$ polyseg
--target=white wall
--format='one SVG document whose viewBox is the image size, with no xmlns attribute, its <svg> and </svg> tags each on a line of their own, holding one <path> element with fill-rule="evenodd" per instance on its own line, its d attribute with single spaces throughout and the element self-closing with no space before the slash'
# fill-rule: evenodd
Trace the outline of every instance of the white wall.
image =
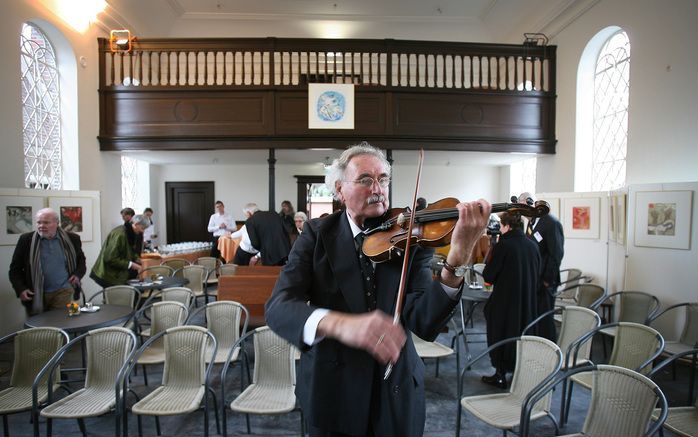
<svg viewBox="0 0 698 437">
<path fill-rule="evenodd" d="M 695 180 L 698 175 L 698 149 L 695 145 L 695 139 L 698 135 L 698 119 L 693 107 L 698 98 L 695 73 L 698 69 L 698 29 L 695 25 L 695 19 L 698 15 L 698 3 L 694 0 L 674 0 L 667 2 L 652 0 L 602 0 L 552 38 L 551 43 L 557 45 L 557 97 L 556 126 L 558 143 L 556 155 L 539 159 L 537 191 L 573 191 L 574 147 L 583 147 L 587 145 L 575 145 L 576 94 L 577 69 L 581 55 L 588 41 L 599 31 L 614 24 L 626 30 L 630 38 L 631 50 L 629 117 L 628 123 L 627 184 L 685 181 Z"/>
<path fill-rule="evenodd" d="M 165 182 L 186 181 L 213 181 L 215 185 L 215 197 L 226 205 L 226 210 L 237 220 L 245 220 L 241 209 L 247 202 L 256 202 L 263 210 L 268 208 L 268 165 L 260 163 L 256 165 L 151 165 L 151 179 L 157 205 L 153 204 L 161 244 L 166 241 L 166 217 Z M 426 165 L 423 170 L 420 195 L 431 202 L 446 197 L 454 197 L 464 200 L 473 200 L 481 197 L 493 202 L 499 201 L 500 187 L 500 171 L 498 167 L 466 166 L 444 166 Z M 272 208 L 278 211 L 282 200 L 290 200 L 295 206 L 297 195 L 297 187 L 295 175 L 323 175 L 323 169 L 319 164 L 299 165 L 276 163 L 276 205 Z M 402 207 L 411 204 L 416 175 L 416 165 L 401 165 L 393 170 L 393 206 Z"/>
</svg>

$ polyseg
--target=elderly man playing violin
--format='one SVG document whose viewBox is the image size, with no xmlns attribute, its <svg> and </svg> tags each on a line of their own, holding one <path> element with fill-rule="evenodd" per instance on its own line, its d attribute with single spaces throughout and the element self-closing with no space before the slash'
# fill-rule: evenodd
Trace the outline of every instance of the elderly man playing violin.
<svg viewBox="0 0 698 437">
<path fill-rule="evenodd" d="M 423 433 L 425 417 L 424 370 L 407 330 L 427 340 L 433 340 L 452 315 L 459 298 L 463 281 L 460 266 L 467 264 L 473 248 L 488 221 L 491 206 L 484 200 L 457 205 L 458 219 L 452 234 L 451 250 L 439 281 L 433 280 L 429 265 L 434 250 L 420 247 L 411 248 L 403 311 L 399 323 L 395 325 L 391 317 L 401 276 L 402 260 L 394 258 L 383 263 L 373 263 L 360 252 L 361 246 L 355 239 L 364 229 L 378 225 L 387 212 L 391 169 L 382 152 L 364 142 L 346 150 L 333 162 L 325 182 L 347 209 L 324 218 L 309 220 L 293 248 L 266 306 L 266 320 L 271 329 L 300 349 L 302 353 L 296 392 L 309 425 L 311 436 L 419 436 Z M 393 365 L 391 374 L 386 378 L 384 365 Z"/>
</svg>

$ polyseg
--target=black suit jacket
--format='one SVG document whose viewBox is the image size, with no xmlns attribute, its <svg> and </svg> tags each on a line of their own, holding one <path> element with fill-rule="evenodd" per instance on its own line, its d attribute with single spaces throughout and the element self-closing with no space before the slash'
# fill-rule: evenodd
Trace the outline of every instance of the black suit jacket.
<svg viewBox="0 0 698 437">
<path fill-rule="evenodd" d="M 279 215 L 272 211 L 257 211 L 246 222 L 246 227 L 252 246 L 261 252 L 261 260 L 263 265 L 278 265 L 283 264 L 290 252 L 290 244 L 289 237 L 284 228 L 283 221 Z"/>
<path fill-rule="evenodd" d="M 9 278 L 17 297 L 26 289 L 36 292 L 33 287 L 30 264 L 30 250 L 31 242 L 35 232 L 30 232 L 21 235 L 15 248 L 9 270 Z M 86 273 L 86 266 L 85 257 L 81 247 L 81 241 L 78 235 L 67 231 L 67 233 L 74 247 L 76 255 L 76 267 L 74 272 L 69 272 L 69 275 L 75 275 L 81 279 Z M 31 306 L 31 301 L 27 302 L 21 302 L 26 306 Z"/>
<path fill-rule="evenodd" d="M 422 436 L 425 413 L 423 378 L 424 368 L 408 333 L 407 342 L 388 381 L 382 379 L 383 368 L 365 351 L 348 347 L 332 339 L 325 339 L 310 347 L 303 342 L 303 330 L 306 320 L 315 309 L 323 308 L 350 313 L 366 313 L 366 305 L 358 258 L 346 213 L 339 212 L 325 218 L 308 221 L 297 241 L 266 305 L 267 324 L 278 334 L 299 348 L 302 352 L 296 392 L 305 415 L 313 427 L 362 436 L 368 428 L 370 420 L 375 420 L 374 429 L 379 436 Z M 416 248 L 413 252 L 402 318 L 403 326 L 426 340 L 433 340 L 451 316 L 458 301 L 448 297 L 437 281 L 433 281 L 429 265 L 433 250 Z M 402 263 L 400 258 L 376 265 L 377 308 L 392 315 L 399 283 Z M 380 380 L 378 393 L 374 395 L 380 405 L 380 413 L 371 417 L 369 409 L 374 380 Z"/>
<path fill-rule="evenodd" d="M 539 286 L 544 287 L 543 281 L 547 283 L 549 288 L 557 286 L 560 282 L 560 267 L 562 259 L 564 255 L 564 237 L 562 225 L 555 216 L 548 214 L 537 219 L 533 232 L 529 238 L 533 239 L 538 245 L 541 257 L 541 280 Z M 536 237 L 536 233 L 541 237 L 540 242 Z"/>
</svg>

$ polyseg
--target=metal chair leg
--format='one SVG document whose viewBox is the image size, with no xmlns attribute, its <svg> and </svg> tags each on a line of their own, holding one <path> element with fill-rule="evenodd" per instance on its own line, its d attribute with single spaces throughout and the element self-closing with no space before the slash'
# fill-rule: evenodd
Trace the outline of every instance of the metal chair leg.
<svg viewBox="0 0 698 437">
<path fill-rule="evenodd" d="M 83 436 L 84 437 L 88 436 L 87 435 L 84 419 L 80 418 L 76 420 L 77 421 L 81 432 Z"/>
<path fill-rule="evenodd" d="M 4 437 L 9 437 L 9 426 L 8 419 L 7 415 L 3 415 L 3 425 Z"/>
<path fill-rule="evenodd" d="M 156 428 L 156 432 L 159 437 L 161 434 L 161 428 L 159 418 L 158 416 L 154 416 L 155 418 Z"/>
</svg>

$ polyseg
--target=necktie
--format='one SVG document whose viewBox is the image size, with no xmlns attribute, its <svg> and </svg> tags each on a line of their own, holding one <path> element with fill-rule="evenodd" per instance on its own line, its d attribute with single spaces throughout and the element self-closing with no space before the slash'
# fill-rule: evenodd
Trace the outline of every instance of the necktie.
<svg viewBox="0 0 698 437">
<path fill-rule="evenodd" d="M 361 250 L 364 238 L 364 234 L 360 233 L 354 238 L 358 245 L 358 250 L 359 262 L 361 269 L 366 301 L 367 311 L 372 311 L 376 309 L 376 290 L 373 266 L 369 258 L 365 256 Z"/>
<path fill-rule="evenodd" d="M 533 233 L 533 229 L 535 222 L 536 219 L 535 218 L 531 218 L 528 222 L 526 233 L 527 236 L 531 236 Z"/>
</svg>

